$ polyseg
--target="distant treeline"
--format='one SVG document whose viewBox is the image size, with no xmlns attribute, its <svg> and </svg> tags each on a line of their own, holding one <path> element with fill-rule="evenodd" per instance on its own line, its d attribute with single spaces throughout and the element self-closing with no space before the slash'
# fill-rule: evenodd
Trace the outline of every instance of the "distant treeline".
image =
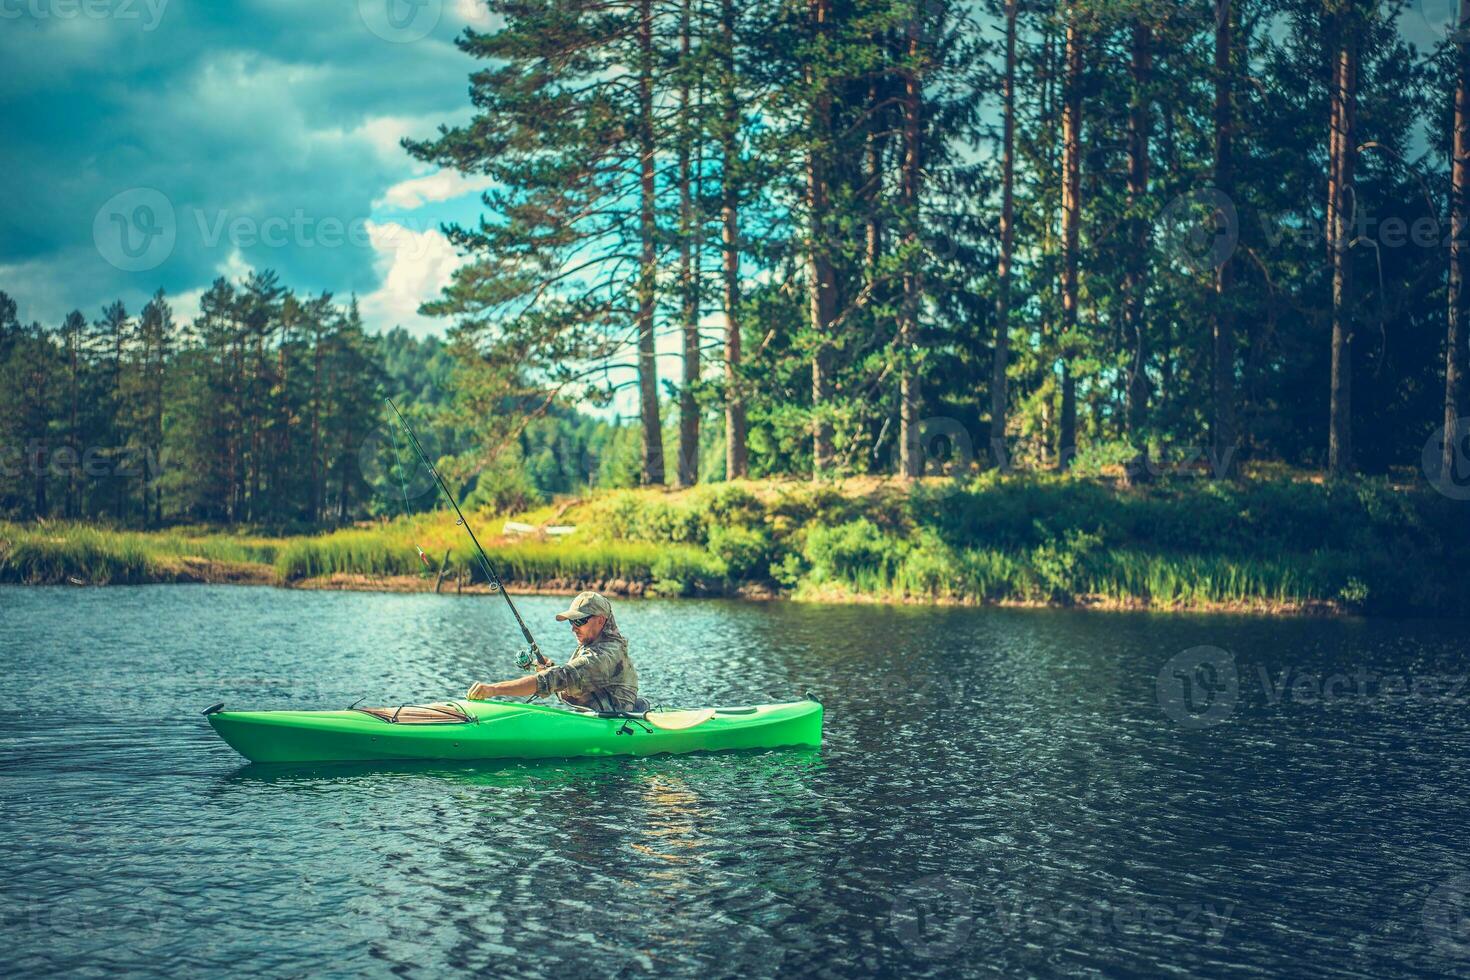
<svg viewBox="0 0 1470 980">
<path fill-rule="evenodd" d="M 372 515 L 429 509 L 440 503 L 406 445 L 384 423 L 384 394 L 392 394 L 418 423 L 428 448 L 479 501 L 514 508 L 597 481 L 617 486 L 636 481 L 637 449 L 630 431 L 555 405 L 519 422 L 518 430 L 486 466 L 474 441 L 475 424 L 456 428 L 453 395 L 454 358 L 438 339 L 416 340 L 399 328 L 379 337 L 365 334 L 355 299 L 341 305 L 329 294 L 300 298 L 266 270 L 234 284 L 220 278 L 201 298 L 198 318 L 179 324 L 161 290 L 134 316 L 119 301 L 108 304 L 94 320 L 75 310 L 56 328 L 18 323 L 14 299 L 0 291 L 0 517 L 84 519 L 139 526 L 188 521 L 278 526 L 334 524 Z"/>
</svg>

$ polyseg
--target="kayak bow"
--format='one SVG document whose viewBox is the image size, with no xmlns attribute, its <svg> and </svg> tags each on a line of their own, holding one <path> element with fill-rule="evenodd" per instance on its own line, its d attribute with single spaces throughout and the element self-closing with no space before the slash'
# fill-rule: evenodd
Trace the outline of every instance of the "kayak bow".
<svg viewBox="0 0 1470 980">
<path fill-rule="evenodd" d="M 814 700 L 779 704 L 611 716 L 528 703 L 460 700 L 431 705 L 330 711 L 226 711 L 215 705 L 206 713 L 211 726 L 234 749 L 253 762 L 290 763 L 341 761 L 542 759 L 621 755 L 637 756 L 731 749 L 750 749 L 821 744 L 822 705 Z"/>
</svg>

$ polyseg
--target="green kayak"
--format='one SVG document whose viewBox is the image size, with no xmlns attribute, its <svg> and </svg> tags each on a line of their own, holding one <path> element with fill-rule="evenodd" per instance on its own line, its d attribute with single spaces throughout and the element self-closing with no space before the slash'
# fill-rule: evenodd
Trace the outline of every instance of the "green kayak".
<svg viewBox="0 0 1470 980">
<path fill-rule="evenodd" d="M 423 705 L 326 711 L 225 711 L 220 704 L 205 711 L 211 726 L 232 747 L 252 762 L 285 763 L 343 761 L 536 759 L 694 752 L 698 751 L 820 745 L 823 711 L 818 701 L 684 711 L 657 711 L 636 715 L 605 716 L 534 703 L 460 700 Z"/>
</svg>

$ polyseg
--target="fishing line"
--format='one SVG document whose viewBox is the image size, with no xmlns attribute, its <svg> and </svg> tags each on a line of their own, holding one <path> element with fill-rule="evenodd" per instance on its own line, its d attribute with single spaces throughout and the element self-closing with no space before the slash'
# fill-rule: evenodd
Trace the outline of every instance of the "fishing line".
<svg viewBox="0 0 1470 980">
<path fill-rule="evenodd" d="M 528 666 L 532 657 L 538 665 L 551 666 L 550 662 L 541 652 L 529 629 L 514 604 L 489 559 L 459 507 L 455 498 L 442 476 L 432 464 L 412 428 L 390 397 L 385 399 L 402 425 L 410 444 L 429 473 L 434 479 L 455 512 L 457 518 L 456 525 L 464 528 L 474 547 L 480 564 L 493 590 L 499 592 L 504 598 L 529 647 L 529 657 L 525 659 Z"/>
<path fill-rule="evenodd" d="M 393 434 L 395 446 L 395 473 L 399 481 L 404 503 L 404 513 L 406 518 L 411 517 L 411 512 L 409 499 L 404 478 L 404 469 L 401 456 L 401 446 L 396 427 L 389 427 Z M 414 541 L 414 545 L 421 563 L 427 567 L 432 567 L 430 560 L 418 543 Z"/>
</svg>

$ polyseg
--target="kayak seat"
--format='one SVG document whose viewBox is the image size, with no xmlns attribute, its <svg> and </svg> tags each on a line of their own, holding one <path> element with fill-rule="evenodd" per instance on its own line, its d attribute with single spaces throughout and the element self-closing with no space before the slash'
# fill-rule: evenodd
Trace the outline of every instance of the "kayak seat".
<svg viewBox="0 0 1470 980">
<path fill-rule="evenodd" d="M 427 705 L 405 705 L 394 707 L 359 707 L 354 709 L 374 716 L 390 723 L 419 725 L 440 724 L 465 724 L 472 720 L 458 705 L 448 702 L 441 702 Z"/>
</svg>

